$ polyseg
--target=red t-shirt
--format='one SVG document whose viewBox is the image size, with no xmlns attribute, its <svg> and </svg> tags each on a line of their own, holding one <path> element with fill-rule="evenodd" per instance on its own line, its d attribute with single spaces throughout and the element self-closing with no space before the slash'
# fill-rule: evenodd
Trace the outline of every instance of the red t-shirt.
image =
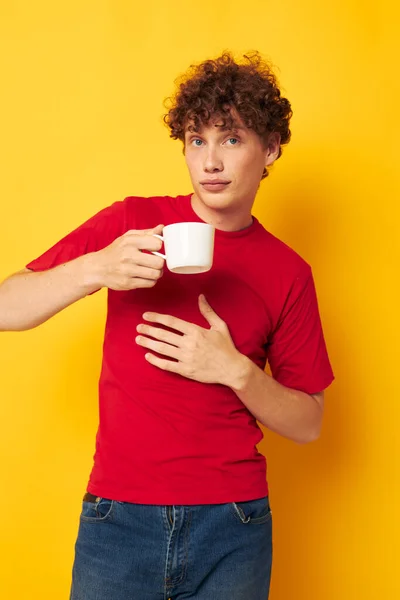
<svg viewBox="0 0 400 600">
<path fill-rule="evenodd" d="M 133 503 L 154 504 L 208 504 L 250 500 L 267 495 L 266 460 L 256 447 L 262 438 L 262 433 L 254 417 L 231 389 L 223 385 L 200 383 L 160 369 L 148 363 L 144 357 L 146 350 L 135 342 L 137 324 L 143 323 L 142 314 L 147 311 L 169 314 L 209 329 L 198 307 L 198 295 L 203 293 L 215 311 L 227 324 L 236 347 L 263 370 L 268 360 L 273 377 L 285 386 L 312 394 L 324 390 L 334 379 L 327 353 L 321 325 L 311 268 L 300 256 L 270 233 L 253 217 L 252 226 L 232 233 L 216 230 L 213 268 L 209 272 L 195 275 L 175 274 L 166 269 L 154 288 L 125 291 L 108 290 L 108 307 L 99 390 L 99 422 L 93 466 L 87 490 L 96 495 Z M 130 229 L 148 229 L 160 224 L 201 220 L 191 208 L 191 195 L 173 197 L 129 197 L 101 211 L 26 267 L 35 271 L 46 270 L 87 253 L 100 250 Z"/>
</svg>

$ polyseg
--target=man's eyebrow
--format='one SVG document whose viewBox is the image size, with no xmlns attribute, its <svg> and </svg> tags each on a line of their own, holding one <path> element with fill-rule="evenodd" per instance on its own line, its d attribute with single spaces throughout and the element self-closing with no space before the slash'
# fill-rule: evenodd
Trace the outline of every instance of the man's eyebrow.
<svg viewBox="0 0 400 600">
<path fill-rule="evenodd" d="M 219 131 L 218 133 L 224 134 L 230 133 L 245 132 L 246 128 L 241 126 L 236 126 L 238 127 L 216 127 Z M 204 131 L 204 127 L 199 130 L 191 130 L 187 129 L 185 130 L 185 134 L 201 135 Z"/>
<path fill-rule="evenodd" d="M 241 131 L 245 131 L 245 128 L 240 126 L 236 126 L 238 127 L 223 128 L 222 131 L 230 133 L 233 133 Z"/>
</svg>

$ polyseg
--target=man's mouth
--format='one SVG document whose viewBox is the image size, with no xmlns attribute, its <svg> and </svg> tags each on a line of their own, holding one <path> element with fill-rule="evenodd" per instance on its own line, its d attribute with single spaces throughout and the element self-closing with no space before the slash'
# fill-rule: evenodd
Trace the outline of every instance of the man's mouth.
<svg viewBox="0 0 400 600">
<path fill-rule="evenodd" d="M 213 192 L 224 190 L 231 182 L 226 180 L 216 179 L 213 180 L 211 179 L 207 180 L 205 180 L 200 182 L 200 183 L 205 190 Z"/>
</svg>

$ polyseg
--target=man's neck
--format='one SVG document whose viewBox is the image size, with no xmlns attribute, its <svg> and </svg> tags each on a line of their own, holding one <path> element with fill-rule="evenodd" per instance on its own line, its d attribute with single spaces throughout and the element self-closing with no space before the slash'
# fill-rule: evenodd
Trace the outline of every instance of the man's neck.
<svg viewBox="0 0 400 600">
<path fill-rule="evenodd" d="M 194 192 L 191 197 L 191 205 L 193 210 L 201 220 L 212 225 L 217 229 L 224 231 L 239 231 L 251 226 L 253 222 L 253 217 L 248 211 L 239 213 L 239 212 L 214 210 L 204 205 L 197 197 Z"/>
</svg>

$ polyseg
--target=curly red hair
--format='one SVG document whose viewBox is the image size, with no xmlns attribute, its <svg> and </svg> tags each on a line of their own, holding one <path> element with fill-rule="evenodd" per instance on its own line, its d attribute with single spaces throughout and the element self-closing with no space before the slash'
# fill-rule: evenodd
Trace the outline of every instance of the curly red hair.
<svg viewBox="0 0 400 600">
<path fill-rule="evenodd" d="M 186 129 L 196 132 L 211 122 L 222 119 L 221 127 L 231 129 L 235 127 L 235 112 L 239 115 L 244 125 L 257 133 L 265 144 L 271 132 L 279 132 L 281 141 L 278 158 L 282 155 L 282 145 L 287 144 L 291 136 L 289 124 L 292 113 L 290 102 L 281 95 L 276 76 L 268 62 L 262 58 L 257 51 L 244 55 L 245 63 L 237 64 L 230 51 L 225 51 L 221 56 L 213 60 L 207 60 L 198 65 L 191 65 L 188 71 L 175 82 L 178 88 L 174 96 L 166 99 L 164 104 L 168 111 L 163 118 L 170 131 L 170 137 L 184 142 Z M 265 167 L 262 178 L 267 177 L 268 172 Z"/>
</svg>

